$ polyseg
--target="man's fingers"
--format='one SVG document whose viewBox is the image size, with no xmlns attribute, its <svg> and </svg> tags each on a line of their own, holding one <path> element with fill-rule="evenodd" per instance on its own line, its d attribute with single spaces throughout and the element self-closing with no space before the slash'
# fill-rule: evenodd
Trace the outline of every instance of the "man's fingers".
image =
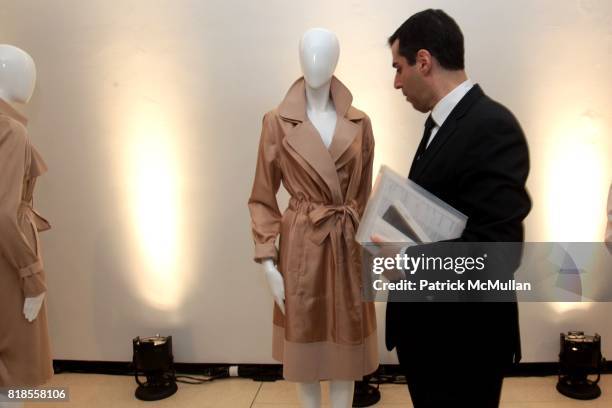
<svg viewBox="0 0 612 408">
<path fill-rule="evenodd" d="M 376 233 L 375 233 L 370 237 L 372 242 L 377 243 L 385 243 L 386 241 L 380 234 Z"/>
</svg>

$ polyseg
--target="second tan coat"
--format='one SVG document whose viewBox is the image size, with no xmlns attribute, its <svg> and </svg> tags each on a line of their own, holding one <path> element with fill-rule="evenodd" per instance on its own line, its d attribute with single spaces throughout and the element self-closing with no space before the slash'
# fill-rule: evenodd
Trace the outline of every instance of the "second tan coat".
<svg viewBox="0 0 612 408">
<path fill-rule="evenodd" d="M 46 172 L 47 168 L 42 158 L 29 141 L 25 127 L 27 120 L 6 102 L 0 99 L 0 317 L 0 387 L 29 387 L 41 385 L 50 379 L 53 373 L 47 325 L 46 299 L 37 317 L 33 322 L 28 322 L 23 314 L 24 301 L 26 297 L 34 297 L 46 291 L 45 274 L 39 245 L 38 232 L 51 228 L 48 222 L 33 209 L 33 192 L 37 177 Z"/>
</svg>

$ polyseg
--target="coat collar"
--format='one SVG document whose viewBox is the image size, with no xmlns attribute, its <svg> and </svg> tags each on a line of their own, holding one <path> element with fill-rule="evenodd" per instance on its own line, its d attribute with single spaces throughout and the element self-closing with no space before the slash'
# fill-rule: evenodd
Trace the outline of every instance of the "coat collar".
<svg viewBox="0 0 612 408">
<path fill-rule="evenodd" d="M 47 171 L 47 165 L 38 151 L 30 144 L 30 150 L 31 158 L 29 164 L 30 168 L 29 172 L 29 176 L 34 177 L 38 177 Z M 18 111 L 4 99 L 0 98 L 0 114 L 4 114 L 21 123 L 24 127 L 27 126 L 28 119 Z"/>
<path fill-rule="evenodd" d="M 413 180 L 421 175 L 448 139 L 454 132 L 458 121 L 466 114 L 476 101 L 485 95 L 479 84 L 475 84 L 459 102 L 451 112 L 436 134 L 429 147 L 426 149 L 418 160 L 415 158 L 410 169 L 409 178 Z"/>
<path fill-rule="evenodd" d="M 365 118 L 365 114 L 351 106 L 352 96 L 350 92 L 336 77 L 332 77 L 330 92 L 337 114 L 337 121 L 332 142 L 329 148 L 325 147 L 318 132 L 308 118 L 306 111 L 306 97 L 304 80 L 302 76 L 293 83 L 278 109 L 279 116 L 284 120 L 293 124 L 292 128 L 287 131 L 286 143 L 297 152 L 320 177 L 328 188 L 332 201 L 339 205 L 344 201 L 337 171 L 347 160 L 347 152 L 359 133 L 360 126 L 354 122 Z"/>
<path fill-rule="evenodd" d="M 304 78 L 300 77 L 292 85 L 288 91 L 284 99 L 279 106 L 279 112 L 280 116 L 287 120 L 292 121 L 303 122 L 308 120 L 306 113 L 306 107 L 305 84 Z M 363 119 L 365 114 L 351 106 L 353 98 L 351 93 L 345 85 L 333 75 L 330 86 L 330 92 L 338 117 L 345 117 L 349 120 L 354 120 Z"/>
<path fill-rule="evenodd" d="M 3 113 L 19 122 L 24 126 L 27 126 L 28 121 L 26 117 L 20 113 L 11 105 L 6 101 L 0 97 L 0 113 Z"/>
</svg>

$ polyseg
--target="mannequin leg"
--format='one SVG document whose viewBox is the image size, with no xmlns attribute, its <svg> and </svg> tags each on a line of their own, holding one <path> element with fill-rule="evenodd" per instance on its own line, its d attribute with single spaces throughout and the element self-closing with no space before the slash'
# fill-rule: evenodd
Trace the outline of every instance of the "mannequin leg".
<svg viewBox="0 0 612 408">
<path fill-rule="evenodd" d="M 351 408 L 352 406 L 354 390 L 354 381 L 347 381 L 332 380 L 330 383 L 330 399 L 332 408 Z"/>
<path fill-rule="evenodd" d="M 321 408 L 321 388 L 319 382 L 313 382 L 311 383 L 297 383 L 298 394 L 301 404 L 302 408 Z"/>
</svg>

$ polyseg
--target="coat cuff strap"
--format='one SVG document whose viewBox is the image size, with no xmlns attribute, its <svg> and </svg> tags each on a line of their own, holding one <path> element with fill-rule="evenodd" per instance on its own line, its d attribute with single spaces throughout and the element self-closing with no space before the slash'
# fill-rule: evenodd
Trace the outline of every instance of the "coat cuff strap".
<svg viewBox="0 0 612 408">
<path fill-rule="evenodd" d="M 270 258 L 276 263 L 277 259 L 277 250 L 274 243 L 255 243 L 255 253 L 254 260 L 257 262 L 261 262 L 263 259 Z"/>
<path fill-rule="evenodd" d="M 35 274 L 40 273 L 43 269 L 43 265 L 41 260 L 39 259 L 34 263 L 26 267 L 22 268 L 19 270 L 19 274 L 21 278 L 26 278 Z"/>
</svg>

